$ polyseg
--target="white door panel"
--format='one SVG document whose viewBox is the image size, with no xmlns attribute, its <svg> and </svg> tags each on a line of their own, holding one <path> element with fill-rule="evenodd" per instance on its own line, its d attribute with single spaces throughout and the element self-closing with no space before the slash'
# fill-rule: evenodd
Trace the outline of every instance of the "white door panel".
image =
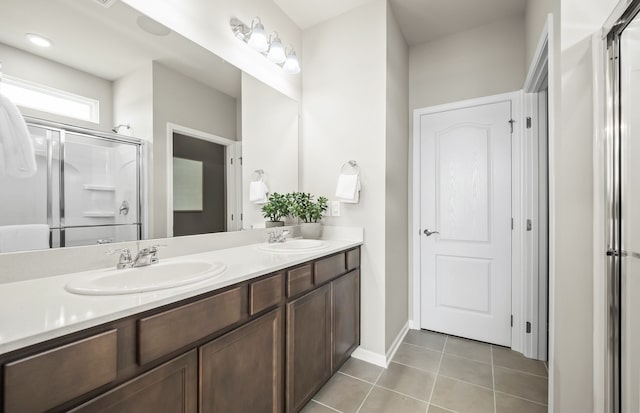
<svg viewBox="0 0 640 413">
<path fill-rule="evenodd" d="M 421 228 L 439 232 L 430 236 L 421 235 L 421 327 L 427 329 L 509 346 L 511 342 L 510 320 L 511 308 L 511 134 L 509 122 L 511 118 L 511 105 L 509 101 L 425 115 L 421 116 Z"/>
</svg>

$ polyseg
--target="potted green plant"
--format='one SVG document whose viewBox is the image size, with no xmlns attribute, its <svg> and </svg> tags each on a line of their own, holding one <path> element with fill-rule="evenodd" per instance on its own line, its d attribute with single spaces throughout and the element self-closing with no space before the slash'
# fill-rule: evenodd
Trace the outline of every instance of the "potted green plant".
<svg viewBox="0 0 640 413">
<path fill-rule="evenodd" d="M 300 219 L 300 225 L 303 238 L 317 239 L 321 237 L 322 227 L 319 221 L 328 207 L 328 199 L 324 197 L 319 197 L 317 201 L 314 201 L 314 196 L 309 193 L 296 192 L 289 195 L 291 207 L 290 206 L 291 215 Z"/>
<path fill-rule="evenodd" d="M 265 223 L 265 227 L 268 228 L 284 226 L 284 222 L 282 219 L 290 215 L 290 200 L 289 196 L 276 193 L 274 193 L 269 196 L 268 201 L 262 208 L 262 213 L 264 218 L 269 219 Z"/>
</svg>

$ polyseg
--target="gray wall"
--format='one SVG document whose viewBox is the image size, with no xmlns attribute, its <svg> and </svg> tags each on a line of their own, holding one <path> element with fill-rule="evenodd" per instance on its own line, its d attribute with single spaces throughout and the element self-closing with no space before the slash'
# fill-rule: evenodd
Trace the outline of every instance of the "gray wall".
<svg viewBox="0 0 640 413">
<path fill-rule="evenodd" d="M 222 93 L 183 75 L 177 73 L 154 61 L 153 68 L 153 181 L 153 223 L 151 237 L 165 237 L 167 233 L 167 209 L 166 195 L 167 181 L 166 177 L 167 139 L 167 122 L 173 123 L 233 140 L 237 140 L 236 121 L 236 99 Z"/>
<path fill-rule="evenodd" d="M 511 17 L 482 26 L 419 45 L 410 48 L 410 108 L 414 109 L 513 91 L 521 89 L 526 75 L 525 62 L 525 34 L 523 17 Z"/>
<path fill-rule="evenodd" d="M 357 161 L 361 169 L 362 190 L 359 204 L 342 204 L 341 217 L 330 217 L 323 220 L 326 225 L 360 226 L 364 228 L 365 242 L 362 251 L 361 313 L 362 317 L 361 348 L 383 356 L 385 352 L 385 233 L 386 95 L 387 67 L 386 52 L 386 0 L 373 0 L 365 5 L 304 31 L 303 44 L 303 122 L 301 190 L 335 199 L 335 186 L 343 163 L 352 159 Z"/>
<path fill-rule="evenodd" d="M 109 131 L 113 126 L 112 82 L 52 61 L 47 59 L 0 43 L 0 62 L 2 62 L 2 72 L 8 75 L 97 100 L 100 102 L 99 124 L 84 121 L 25 108 L 20 108 L 23 114 L 57 122 L 103 131 Z"/>
<path fill-rule="evenodd" d="M 386 62 L 387 68 L 386 91 L 386 154 L 385 235 L 385 249 L 386 253 L 385 270 L 385 294 L 386 310 L 385 347 L 387 351 L 408 320 L 408 237 L 408 196 L 409 130 L 410 121 L 409 110 L 409 48 L 403 37 L 398 24 L 389 5 L 387 5 L 387 51 Z"/>
</svg>

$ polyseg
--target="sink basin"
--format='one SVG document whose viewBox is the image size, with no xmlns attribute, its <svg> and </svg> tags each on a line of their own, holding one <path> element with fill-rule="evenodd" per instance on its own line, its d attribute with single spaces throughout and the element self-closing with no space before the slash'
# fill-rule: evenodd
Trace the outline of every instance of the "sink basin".
<svg viewBox="0 0 640 413">
<path fill-rule="evenodd" d="M 84 295 L 115 295 L 139 293 L 178 287 L 199 282 L 222 275 L 227 267 L 221 263 L 213 263 L 202 261 L 182 261 L 180 262 L 163 262 L 143 267 L 119 270 L 113 269 L 97 271 L 93 274 L 78 278 L 68 283 L 65 288 L 72 293 Z"/>
<path fill-rule="evenodd" d="M 328 247 L 327 242 L 319 240 L 303 239 L 297 239 L 293 240 L 288 240 L 283 243 L 264 243 L 259 245 L 259 248 L 264 251 L 279 253 L 307 253 L 322 250 Z"/>
</svg>

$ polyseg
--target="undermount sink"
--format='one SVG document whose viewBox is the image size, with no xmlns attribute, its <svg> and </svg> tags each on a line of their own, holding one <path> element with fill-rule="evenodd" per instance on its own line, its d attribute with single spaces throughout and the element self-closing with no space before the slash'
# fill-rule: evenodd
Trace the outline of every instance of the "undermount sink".
<svg viewBox="0 0 640 413">
<path fill-rule="evenodd" d="M 326 241 L 307 239 L 293 239 L 295 240 L 290 240 L 280 243 L 267 243 L 259 244 L 259 248 L 264 251 L 280 253 L 306 253 L 313 252 L 325 249 L 328 245 Z"/>
<path fill-rule="evenodd" d="M 164 262 L 142 267 L 118 270 L 114 269 L 97 271 L 93 274 L 77 278 L 65 285 L 66 290 L 72 293 L 84 295 L 115 295 L 139 293 L 179 287 L 217 277 L 223 274 L 226 269 L 226 265 L 219 263 L 213 263 L 202 261 L 183 261 L 179 262 Z"/>
</svg>

